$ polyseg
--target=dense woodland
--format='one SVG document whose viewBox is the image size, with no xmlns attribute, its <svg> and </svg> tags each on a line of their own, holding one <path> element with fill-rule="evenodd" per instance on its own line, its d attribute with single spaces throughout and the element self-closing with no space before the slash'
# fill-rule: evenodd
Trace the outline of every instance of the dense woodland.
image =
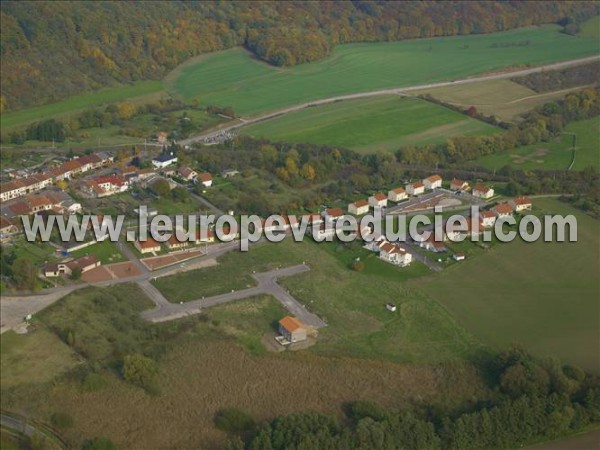
<svg viewBox="0 0 600 450">
<path fill-rule="evenodd" d="M 590 425 L 600 421 L 600 381 L 597 376 L 590 375 L 573 366 L 562 366 L 556 360 L 536 360 L 517 346 L 490 358 L 482 366 L 495 392 L 494 398 L 484 400 L 474 399 L 471 406 L 455 412 L 443 412 L 426 405 L 402 411 L 389 411 L 372 402 L 362 400 L 351 403 L 345 408 L 346 420 L 311 412 L 294 414 L 278 418 L 257 428 L 249 417 L 239 410 L 236 415 L 231 411 L 216 415 L 216 424 L 233 435 L 228 446 L 229 450 L 240 449 L 260 450 L 347 449 L 414 449 L 519 448 L 530 443 L 584 430 Z M 223 415 L 229 419 L 225 423 Z"/>
<path fill-rule="evenodd" d="M 322 58 L 337 44 L 353 42 L 369 42 L 493 32 L 536 24 L 559 23 L 572 33 L 584 18 L 600 13 L 600 4 L 593 2 L 260 2 L 66 2 L 2 2 L 0 8 L 2 31 L 0 38 L 0 53 L 2 76 L 0 111 L 13 110 L 63 99 L 71 95 L 112 85 L 148 79 L 159 79 L 178 64 L 193 56 L 236 46 L 244 46 L 266 61 L 276 65 L 293 65 Z"/>
<path fill-rule="evenodd" d="M 539 93 L 554 91 L 573 87 L 591 85 L 598 85 L 600 82 L 600 62 L 596 61 L 587 64 L 565 68 L 565 69 L 554 71 L 546 71 L 535 73 L 522 77 L 513 78 L 512 81 L 516 82 Z"/>
</svg>

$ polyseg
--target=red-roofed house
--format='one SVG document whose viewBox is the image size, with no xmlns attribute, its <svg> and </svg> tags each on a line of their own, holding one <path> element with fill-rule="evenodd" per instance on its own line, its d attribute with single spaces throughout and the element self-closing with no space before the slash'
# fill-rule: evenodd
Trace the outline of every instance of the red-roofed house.
<svg viewBox="0 0 600 450">
<path fill-rule="evenodd" d="M 481 211 L 479 214 L 479 220 L 481 224 L 482 227 L 492 227 L 496 221 L 497 217 L 496 218 L 496 213 L 493 211 Z"/>
<path fill-rule="evenodd" d="M 185 166 L 179 168 L 178 171 L 179 176 L 187 181 L 194 181 L 198 175 L 197 172 L 190 168 L 190 167 Z"/>
<path fill-rule="evenodd" d="M 486 199 L 490 198 L 494 196 L 494 189 L 482 184 L 476 184 L 474 188 L 473 187 L 472 195 L 476 197 Z"/>
<path fill-rule="evenodd" d="M 209 172 L 204 172 L 197 175 L 197 179 L 200 183 L 206 187 L 208 187 L 212 186 L 213 180 L 212 176 Z"/>
<path fill-rule="evenodd" d="M 348 209 L 349 213 L 356 215 L 361 215 L 365 214 L 369 212 L 369 203 L 366 199 L 362 199 L 348 205 Z"/>
<path fill-rule="evenodd" d="M 513 208 L 510 204 L 506 203 L 500 203 L 502 204 L 497 204 L 493 209 L 497 215 L 498 218 L 502 218 L 512 216 L 513 212 Z"/>
<path fill-rule="evenodd" d="M 307 336 L 307 331 L 305 325 L 296 318 L 291 316 L 287 316 L 279 321 L 279 332 L 285 339 L 289 343 L 299 342 L 306 340 Z"/>
<path fill-rule="evenodd" d="M 530 199 L 526 197 L 520 196 L 522 197 L 515 197 L 512 201 L 511 199 L 510 203 L 514 208 L 516 212 L 520 212 L 526 210 L 528 210 L 532 208 L 532 203 Z"/>
<path fill-rule="evenodd" d="M 469 183 L 465 181 L 458 179 L 454 178 L 453 180 L 452 178 L 450 185 L 450 189 L 455 191 L 458 190 L 468 190 L 469 187 Z"/>
<path fill-rule="evenodd" d="M 388 193 L 388 200 L 396 202 L 409 198 L 404 188 L 395 188 L 397 189 L 390 190 Z"/>
<path fill-rule="evenodd" d="M 369 205 L 375 208 L 376 207 L 385 207 L 387 206 L 387 202 L 388 200 L 386 195 L 382 193 L 377 193 L 369 197 Z"/>
<path fill-rule="evenodd" d="M 322 214 L 325 219 L 329 218 L 329 220 L 334 221 L 338 220 L 340 218 L 344 215 L 343 210 L 340 208 L 330 208 L 325 210 Z"/>
<path fill-rule="evenodd" d="M 440 188 L 442 185 L 442 178 L 438 175 L 433 175 L 423 179 L 423 183 L 425 187 L 425 188 L 433 190 L 433 189 Z"/>
<path fill-rule="evenodd" d="M 160 252 L 161 250 L 161 244 L 153 239 L 149 237 L 147 240 L 143 241 L 136 240 L 134 244 L 140 253 L 145 254 L 145 253 Z"/>
<path fill-rule="evenodd" d="M 406 250 L 388 242 L 383 242 L 379 247 L 379 258 L 396 265 L 403 267 L 407 266 L 411 263 L 412 259 L 412 254 L 406 251 Z"/>
<path fill-rule="evenodd" d="M 413 182 L 415 183 L 408 184 L 406 185 L 405 189 L 408 194 L 416 196 L 417 195 L 423 194 L 425 190 L 425 187 L 423 183 L 419 182 Z"/>
</svg>

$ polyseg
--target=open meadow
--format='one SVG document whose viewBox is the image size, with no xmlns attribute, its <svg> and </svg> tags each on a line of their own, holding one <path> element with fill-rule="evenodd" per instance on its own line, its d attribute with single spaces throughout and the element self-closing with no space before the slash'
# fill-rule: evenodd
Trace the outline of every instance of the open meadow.
<svg viewBox="0 0 600 450">
<path fill-rule="evenodd" d="M 572 170 L 582 170 L 589 166 L 600 168 L 600 116 L 589 119 L 573 122 L 567 125 L 561 137 L 553 140 L 520 147 L 480 158 L 472 162 L 472 164 L 492 169 L 498 169 L 507 165 L 517 169 L 553 169 L 566 170 L 572 162 L 572 151 L 573 133 L 577 135 L 575 161 Z"/>
<path fill-rule="evenodd" d="M 62 117 L 79 112 L 87 108 L 125 100 L 126 99 L 135 103 L 140 102 L 146 102 L 159 99 L 162 89 L 162 81 L 142 81 L 135 84 L 103 89 L 98 91 L 77 95 L 65 100 L 40 106 L 9 113 L 2 113 L 2 131 L 8 130 L 14 127 L 23 125 L 40 120 L 47 119 L 51 117 Z"/>
<path fill-rule="evenodd" d="M 562 99 L 568 92 L 580 88 L 574 88 L 551 92 L 538 93 L 526 87 L 507 79 L 493 80 L 472 84 L 441 87 L 414 92 L 415 95 L 429 95 L 442 102 L 466 109 L 472 106 L 476 107 L 478 112 L 488 116 L 495 116 L 501 120 L 509 122 L 514 121 L 522 114 L 532 110 L 548 102 Z"/>
<path fill-rule="evenodd" d="M 243 128 L 241 133 L 277 141 L 322 144 L 348 148 L 363 152 L 382 150 L 392 151 L 406 145 L 422 145 L 442 143 L 452 136 L 484 135 L 502 131 L 493 126 L 424 100 L 392 96 L 386 96 L 340 102 L 304 109 L 287 115 Z"/>
<path fill-rule="evenodd" d="M 244 50 L 236 49 L 204 55 L 177 68 L 164 82 L 168 91 L 186 101 L 197 99 L 203 104 L 214 104 L 233 107 L 239 115 L 250 115 L 325 97 L 392 87 L 400 87 L 459 78 L 509 67 L 540 64 L 592 55 L 599 52 L 600 44 L 596 38 L 587 36 L 570 36 L 560 32 L 560 26 L 549 25 L 537 27 L 531 27 L 493 34 L 411 40 L 384 43 L 340 45 L 334 48 L 330 56 L 320 61 L 289 68 L 275 68 L 257 60 Z"/>
<path fill-rule="evenodd" d="M 593 372 L 600 373 L 599 348 L 600 337 L 598 324 L 599 312 L 598 298 L 600 293 L 598 239 L 599 226 L 598 221 L 557 200 L 549 199 L 535 199 L 536 212 L 551 214 L 575 214 L 578 222 L 578 243 L 526 243 L 519 240 L 507 245 L 497 246 L 484 257 L 468 260 L 449 269 L 425 283 L 415 282 L 425 292 L 445 306 L 456 319 L 485 343 L 498 348 L 517 342 L 538 355 L 556 356 L 566 363 L 573 363 Z"/>
</svg>

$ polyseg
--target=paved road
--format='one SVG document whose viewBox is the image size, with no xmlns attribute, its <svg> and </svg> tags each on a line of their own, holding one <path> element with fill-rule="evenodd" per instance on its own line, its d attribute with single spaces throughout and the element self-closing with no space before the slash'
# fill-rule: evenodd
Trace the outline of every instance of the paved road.
<svg viewBox="0 0 600 450">
<path fill-rule="evenodd" d="M 582 64 L 600 59 L 600 55 L 596 55 L 588 57 L 560 62 L 516 71 L 504 72 L 472 77 L 458 80 L 395 88 L 376 90 L 359 93 L 336 96 L 312 101 L 288 107 L 253 117 L 242 119 L 238 122 L 208 131 L 181 141 L 178 143 L 182 145 L 189 145 L 203 140 L 207 138 L 215 137 L 222 133 L 231 131 L 242 127 L 248 125 L 266 120 L 310 107 L 331 103 L 344 100 L 349 100 L 384 95 L 400 94 L 415 91 L 450 86 L 476 83 L 484 81 L 512 78 L 550 70 L 556 70 L 571 66 Z"/>
<path fill-rule="evenodd" d="M 159 291 L 147 281 L 139 283 L 142 288 L 157 305 L 154 309 L 142 313 L 143 318 L 152 322 L 162 322 L 200 313 L 203 309 L 218 305 L 263 294 L 271 295 L 281 302 L 284 307 L 305 324 L 317 328 L 326 326 L 325 322 L 309 311 L 277 283 L 277 279 L 306 272 L 311 268 L 303 264 L 252 275 L 259 285 L 250 288 L 200 299 L 180 304 L 169 303 Z"/>
</svg>

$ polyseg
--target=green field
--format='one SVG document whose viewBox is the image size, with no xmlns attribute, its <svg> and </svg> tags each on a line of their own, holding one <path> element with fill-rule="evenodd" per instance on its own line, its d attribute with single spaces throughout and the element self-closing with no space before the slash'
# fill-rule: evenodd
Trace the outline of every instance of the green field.
<svg viewBox="0 0 600 450">
<path fill-rule="evenodd" d="M 250 115 L 320 98 L 376 89 L 414 85 L 454 79 L 507 67 L 546 63 L 592 55 L 600 51 L 600 44 L 595 37 L 570 36 L 560 32 L 560 26 L 549 25 L 521 29 L 494 34 L 412 40 L 384 43 L 343 45 L 335 47 L 330 56 L 320 61 L 291 68 L 275 68 L 258 61 L 241 48 L 202 56 L 177 69 L 166 80 L 166 88 L 186 101 L 197 99 L 203 104 L 231 105 L 240 115 Z M 529 40 L 528 46 L 510 46 L 510 44 Z M 507 46 L 491 47 L 495 44 L 503 44 Z"/>
<path fill-rule="evenodd" d="M 599 349 L 600 336 L 598 324 L 600 287 L 598 278 L 599 266 L 598 239 L 600 228 L 597 221 L 565 204 L 553 199 L 537 199 L 533 202 L 537 210 L 552 214 L 574 214 L 578 221 L 578 243 L 525 243 L 519 240 L 508 245 L 497 246 L 484 257 L 468 260 L 449 269 L 427 283 L 420 285 L 422 289 L 445 306 L 458 320 L 485 343 L 499 348 L 517 341 L 535 354 L 557 356 L 564 362 L 578 365 L 588 370 L 600 372 Z"/>
<path fill-rule="evenodd" d="M 102 264 L 107 264 L 125 261 L 126 259 L 117 248 L 114 243 L 108 239 L 103 241 L 73 252 L 70 254 L 74 257 L 80 257 L 88 255 L 94 255 L 100 260 Z"/>
<path fill-rule="evenodd" d="M 438 105 L 419 99 L 396 96 L 384 96 L 371 98 L 340 102 L 309 108 L 244 128 L 241 132 L 278 141 L 324 144 L 349 148 L 361 151 L 395 150 L 404 145 L 425 145 L 445 142 L 449 137 L 460 135 L 483 135 L 501 131 L 497 128 Z"/>
<path fill-rule="evenodd" d="M 446 103 L 466 109 L 473 105 L 482 115 L 495 116 L 504 121 L 512 121 L 520 115 L 548 102 L 564 98 L 568 91 L 578 89 L 576 88 L 554 92 L 538 93 L 508 79 L 486 81 L 474 84 L 467 84 L 452 86 L 448 86 L 420 91 L 415 91 L 415 94 L 427 94 Z"/>
<path fill-rule="evenodd" d="M 575 122 L 566 126 L 563 134 L 560 138 L 547 142 L 542 142 L 509 150 L 505 152 L 487 156 L 475 160 L 473 164 L 492 169 L 498 169 L 506 165 L 520 169 L 567 169 L 571 163 L 572 157 L 571 149 L 573 136 L 567 133 L 576 133 L 577 137 L 575 162 L 572 169 L 581 170 L 589 166 L 600 168 L 600 116 L 589 119 Z"/>
<path fill-rule="evenodd" d="M 586 38 L 591 38 L 600 39 L 600 16 L 595 16 L 582 24 L 580 30 L 579 35 Z"/>
<path fill-rule="evenodd" d="M 87 108 L 104 104 L 127 100 L 135 102 L 138 101 L 145 101 L 153 97 L 163 89 L 161 81 L 142 81 L 129 86 L 124 86 L 105 89 L 90 93 L 81 94 L 62 101 L 10 113 L 6 113 L 1 115 L 2 131 L 36 121 L 76 113 Z"/>
</svg>

